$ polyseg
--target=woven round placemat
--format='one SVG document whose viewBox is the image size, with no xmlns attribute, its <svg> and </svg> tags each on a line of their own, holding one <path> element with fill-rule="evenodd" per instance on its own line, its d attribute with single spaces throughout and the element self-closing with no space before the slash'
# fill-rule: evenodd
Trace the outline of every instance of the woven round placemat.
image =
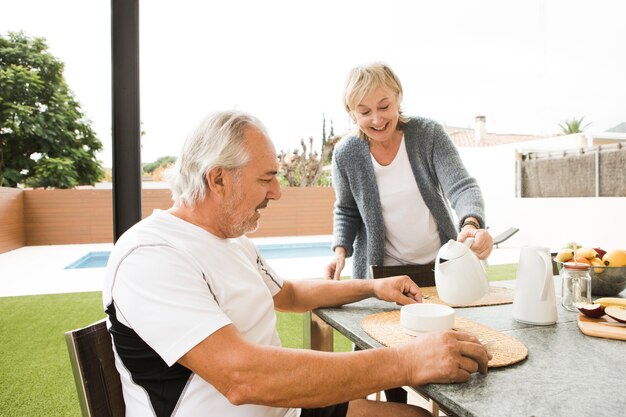
<svg viewBox="0 0 626 417">
<path fill-rule="evenodd" d="M 432 303 L 448 305 L 452 307 L 470 307 L 485 306 L 505 304 L 509 304 L 513 302 L 514 294 L 514 290 L 506 288 L 496 287 L 490 286 L 487 295 L 472 303 L 459 305 L 460 304 L 449 304 L 440 299 L 437 292 L 436 287 L 420 287 L 422 294 L 429 297 L 424 299 L 424 303 Z"/>
<path fill-rule="evenodd" d="M 456 316 L 454 329 L 471 333 L 481 340 L 493 357 L 488 363 L 488 367 L 501 367 L 513 364 L 525 359 L 528 355 L 528 349 L 519 341 L 507 335 L 463 317 Z M 362 322 L 362 328 L 373 338 L 385 346 L 395 346 L 414 341 L 415 337 L 407 334 L 403 329 L 400 323 L 400 310 L 395 310 L 366 316 Z"/>
</svg>

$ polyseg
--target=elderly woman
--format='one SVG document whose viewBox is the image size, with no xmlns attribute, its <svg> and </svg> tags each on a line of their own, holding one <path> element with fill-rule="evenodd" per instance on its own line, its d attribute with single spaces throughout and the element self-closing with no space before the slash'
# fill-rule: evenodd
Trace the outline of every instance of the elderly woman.
<svg viewBox="0 0 626 417">
<path fill-rule="evenodd" d="M 356 131 L 340 141 L 333 154 L 332 173 L 336 196 L 334 215 L 334 258 L 326 268 L 326 279 L 339 279 L 347 257 L 353 256 L 353 278 L 367 278 L 369 266 L 422 265 L 425 274 L 432 274 L 434 260 L 440 247 L 451 238 L 462 242 L 469 237 L 475 238 L 471 248 L 481 259 L 487 258 L 493 249 L 493 239 L 486 229 L 483 198 L 478 184 L 467 172 L 454 145 L 440 124 L 422 117 L 407 117 L 401 112 L 402 87 L 399 79 L 387 65 L 379 63 L 353 68 L 348 74 L 343 104 L 356 126 Z M 386 391 L 388 400 L 406 403 L 406 392 L 397 389 Z M 459 222 L 455 225 L 449 203 L 455 211 Z"/>
<path fill-rule="evenodd" d="M 332 169 L 336 198 L 334 214 L 334 260 L 326 267 L 326 278 L 339 279 L 346 257 L 354 255 L 353 278 L 366 278 L 369 265 L 404 265 L 429 264 L 433 262 L 440 247 L 450 239 L 464 240 L 470 236 L 476 239 L 470 248 L 482 259 L 487 259 L 493 247 L 493 239 L 485 228 L 484 206 L 481 191 L 475 179 L 469 176 L 452 142 L 441 125 L 424 117 L 407 117 L 401 112 L 402 90 L 400 80 L 387 65 L 379 63 L 354 68 L 348 75 L 344 97 L 345 108 L 357 127 L 356 132 L 343 139 L 334 150 Z M 459 222 L 454 224 L 448 201 L 456 212 Z"/>
</svg>

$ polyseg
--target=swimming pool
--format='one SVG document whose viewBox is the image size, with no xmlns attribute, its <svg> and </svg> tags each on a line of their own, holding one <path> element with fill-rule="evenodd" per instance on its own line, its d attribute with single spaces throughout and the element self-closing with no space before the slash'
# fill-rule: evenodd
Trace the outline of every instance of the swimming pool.
<svg viewBox="0 0 626 417">
<path fill-rule="evenodd" d="M 332 256 L 331 245 L 331 241 L 326 242 L 312 242 L 281 244 L 260 244 L 256 245 L 264 259 L 279 259 L 298 258 L 321 257 Z M 111 251 L 97 251 L 90 252 L 68 265 L 63 269 L 101 268 L 105 267 Z"/>
<path fill-rule="evenodd" d="M 110 253 L 110 251 L 97 251 L 93 252 L 90 252 L 68 265 L 63 269 L 72 269 L 95 268 L 101 268 L 106 266 Z"/>
</svg>

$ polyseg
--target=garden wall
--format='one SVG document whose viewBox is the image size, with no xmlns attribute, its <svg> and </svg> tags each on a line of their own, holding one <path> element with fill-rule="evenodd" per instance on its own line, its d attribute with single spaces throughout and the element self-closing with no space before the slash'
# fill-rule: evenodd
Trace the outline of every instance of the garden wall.
<svg viewBox="0 0 626 417">
<path fill-rule="evenodd" d="M 112 221 L 112 191 L 95 189 L 47 190 L 23 190 L 23 231 L 22 244 L 0 251 L 0 253 L 24 245 L 72 244 L 113 242 Z M 282 192 L 282 199 L 270 202 L 267 208 L 263 210 L 259 229 L 250 236 L 254 237 L 310 235 L 332 234 L 332 212 L 334 201 L 334 190 L 330 187 L 283 187 Z M 144 218 L 156 208 L 167 209 L 172 205 L 170 190 L 166 189 L 145 189 L 142 193 L 142 214 Z"/>
<path fill-rule="evenodd" d="M 518 178 L 521 197 L 626 197 L 626 148 L 619 143 L 586 148 L 572 149 L 566 151 L 556 152 L 533 152 L 520 154 Z"/>
<path fill-rule="evenodd" d="M 20 247 L 25 245 L 24 220 L 24 197 L 23 190 L 20 189 L 0 187 L 0 253 L 6 252 Z"/>
<path fill-rule="evenodd" d="M 499 247 L 518 247 L 526 245 L 541 245 L 557 251 L 567 242 L 576 241 L 584 245 L 609 249 L 626 248 L 626 224 L 623 217 L 626 212 L 626 197 L 562 197 L 540 198 L 519 198 L 516 194 L 516 160 L 518 153 L 515 145 L 505 145 L 485 148 L 466 148 L 461 150 L 461 155 L 469 171 L 477 180 L 482 190 L 485 201 L 487 223 L 493 236 L 511 227 L 518 227 L 520 231 Z M 619 187 L 618 183 L 614 182 L 615 186 Z"/>
</svg>

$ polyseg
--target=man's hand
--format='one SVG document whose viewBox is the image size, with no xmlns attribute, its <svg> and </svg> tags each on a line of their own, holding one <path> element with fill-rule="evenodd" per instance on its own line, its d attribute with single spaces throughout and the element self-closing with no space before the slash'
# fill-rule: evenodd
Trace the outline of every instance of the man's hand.
<svg viewBox="0 0 626 417">
<path fill-rule="evenodd" d="M 476 337 L 465 332 L 451 331 L 431 332 L 423 334 L 413 343 L 398 346 L 398 363 L 403 364 L 411 385 L 421 385 L 427 383 L 441 383 L 464 382 L 469 380 L 471 374 L 478 371 L 486 375 L 488 368 L 487 364 L 492 357 Z"/>
<path fill-rule="evenodd" d="M 400 305 L 416 303 L 422 302 L 422 294 L 420 288 L 406 275 L 398 276 L 373 280 L 373 291 L 376 298 L 386 301 L 393 301 Z"/>
<path fill-rule="evenodd" d="M 326 266 L 324 275 L 325 279 L 338 280 L 340 279 L 341 273 L 345 265 L 346 252 L 344 248 L 338 245 L 334 250 L 335 256 L 331 262 Z"/>
<path fill-rule="evenodd" d="M 493 238 L 486 229 L 476 229 L 470 226 L 463 228 L 457 237 L 457 242 L 464 242 L 468 237 L 473 237 L 474 241 L 470 249 L 482 260 L 487 259 L 493 249 Z"/>
</svg>

